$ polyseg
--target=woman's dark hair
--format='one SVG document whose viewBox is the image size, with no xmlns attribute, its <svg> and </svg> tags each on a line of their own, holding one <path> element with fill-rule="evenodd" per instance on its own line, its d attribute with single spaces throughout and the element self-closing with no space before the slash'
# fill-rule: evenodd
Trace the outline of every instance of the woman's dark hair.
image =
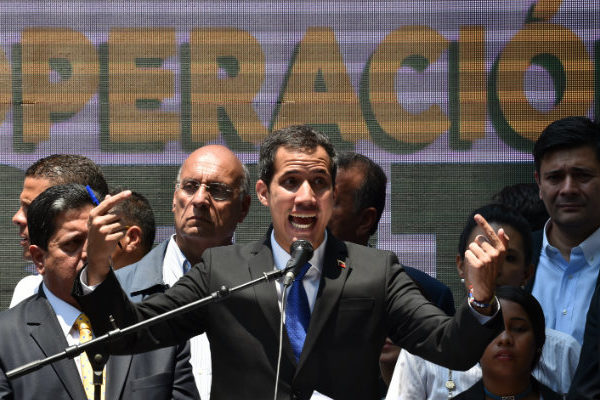
<svg viewBox="0 0 600 400">
<path fill-rule="evenodd" d="M 530 265 L 532 258 L 532 245 L 531 230 L 528 222 L 519 212 L 508 206 L 501 204 L 488 204 L 473 211 L 467 220 L 459 239 L 458 252 L 463 259 L 468 243 L 468 239 L 471 234 L 477 225 L 474 219 L 474 214 L 480 214 L 486 219 L 489 224 L 494 223 L 502 225 L 508 225 L 521 234 L 525 261 L 525 266 Z"/>
<path fill-rule="evenodd" d="M 514 302 L 518 304 L 524 309 L 528 316 L 532 326 L 535 342 L 535 354 L 533 362 L 532 369 L 536 366 L 541 356 L 546 337 L 545 332 L 545 320 L 542 308 L 541 306 L 534 296 L 522 288 L 513 286 L 501 286 L 496 289 L 496 295 L 498 298 Z"/>
</svg>

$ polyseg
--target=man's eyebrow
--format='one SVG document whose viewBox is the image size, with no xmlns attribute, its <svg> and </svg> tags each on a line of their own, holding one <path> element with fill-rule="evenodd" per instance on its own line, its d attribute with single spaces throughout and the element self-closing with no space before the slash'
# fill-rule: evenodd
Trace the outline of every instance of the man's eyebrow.
<svg viewBox="0 0 600 400">
<path fill-rule="evenodd" d="M 86 238 L 88 234 L 87 232 L 77 231 L 71 231 L 66 233 L 62 236 L 62 240 L 59 242 L 72 241 L 70 240 L 81 238 L 81 237 Z"/>
</svg>

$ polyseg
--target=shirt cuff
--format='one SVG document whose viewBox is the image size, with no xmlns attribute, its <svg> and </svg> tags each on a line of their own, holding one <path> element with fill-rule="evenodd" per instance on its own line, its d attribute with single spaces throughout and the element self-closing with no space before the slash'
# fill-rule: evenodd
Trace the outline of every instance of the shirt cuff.
<svg viewBox="0 0 600 400">
<path fill-rule="evenodd" d="M 80 275 L 80 281 L 82 288 L 84 296 L 85 295 L 89 294 L 94 291 L 99 284 L 88 286 L 87 281 L 87 264 L 83 269 Z"/>
<path fill-rule="evenodd" d="M 496 311 L 491 315 L 490 316 L 482 314 L 472 307 L 472 306 L 468 301 L 467 303 L 470 310 L 473 315 L 478 321 L 481 325 L 483 325 L 489 321 L 497 315 L 500 310 L 500 304 L 496 296 L 494 296 L 494 300 L 496 305 Z"/>
</svg>

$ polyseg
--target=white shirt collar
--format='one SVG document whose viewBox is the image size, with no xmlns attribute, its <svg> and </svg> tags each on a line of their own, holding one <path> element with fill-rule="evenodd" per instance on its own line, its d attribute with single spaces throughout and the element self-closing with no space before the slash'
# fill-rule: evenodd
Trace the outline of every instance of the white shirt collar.
<svg viewBox="0 0 600 400">
<path fill-rule="evenodd" d="M 47 287 L 44 282 L 42 287 L 47 299 L 55 313 L 64 336 L 67 337 L 76 320 L 81 313 L 82 312 L 56 296 Z"/>
<path fill-rule="evenodd" d="M 173 235 L 168 243 L 164 258 L 163 267 L 163 281 L 171 286 L 183 275 L 183 264 L 187 259 L 178 246 L 175 240 L 175 235 Z"/>
<path fill-rule="evenodd" d="M 274 231 L 273 229 L 270 237 L 274 262 L 276 269 L 283 270 L 290 259 L 291 255 L 279 245 L 275 238 Z M 315 249 L 312 257 L 309 262 L 312 265 L 306 275 L 311 275 L 316 271 L 320 277 L 322 269 L 325 252 L 325 245 L 327 241 L 327 231 L 325 231 L 324 239 L 317 249 Z"/>
</svg>

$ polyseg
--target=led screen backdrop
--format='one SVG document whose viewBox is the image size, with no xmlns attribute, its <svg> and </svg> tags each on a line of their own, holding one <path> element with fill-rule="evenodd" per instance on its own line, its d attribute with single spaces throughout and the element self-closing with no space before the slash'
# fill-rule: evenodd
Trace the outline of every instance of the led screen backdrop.
<svg viewBox="0 0 600 400">
<path fill-rule="evenodd" d="M 21 258 L 17 230 L 9 221 L 17 208 L 24 170 L 35 160 L 54 153 L 82 153 L 101 165 L 111 185 L 130 187 L 148 196 L 155 210 L 161 241 L 172 233 L 171 200 L 176 169 L 190 151 L 206 143 L 224 143 L 233 149 L 256 177 L 257 145 L 270 130 L 296 123 L 308 123 L 326 132 L 339 150 L 356 150 L 381 163 L 389 178 L 386 208 L 376 240 L 377 246 L 396 251 L 402 261 L 438 277 L 460 293 L 453 262 L 458 234 L 470 210 L 489 201 L 491 194 L 508 184 L 533 181 L 530 151 L 538 134 L 551 121 L 569 115 L 595 115 L 598 95 L 600 9 L 594 1 L 415 1 L 187 1 L 21 1 L 0 3 L 0 150 L 2 189 L 0 193 L 2 256 L 0 260 L 0 309 L 7 306 L 14 284 L 31 269 Z M 259 238 L 270 221 L 267 210 L 254 201 L 250 215 L 236 233 L 237 242 Z"/>
</svg>

